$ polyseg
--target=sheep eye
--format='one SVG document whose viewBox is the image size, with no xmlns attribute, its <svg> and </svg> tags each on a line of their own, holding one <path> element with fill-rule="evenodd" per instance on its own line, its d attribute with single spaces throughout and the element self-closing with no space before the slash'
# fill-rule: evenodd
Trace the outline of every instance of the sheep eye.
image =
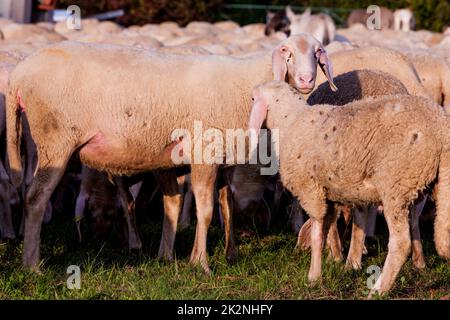
<svg viewBox="0 0 450 320">
<path fill-rule="evenodd" d="M 254 98 L 252 96 L 251 100 L 254 101 Z"/>
</svg>

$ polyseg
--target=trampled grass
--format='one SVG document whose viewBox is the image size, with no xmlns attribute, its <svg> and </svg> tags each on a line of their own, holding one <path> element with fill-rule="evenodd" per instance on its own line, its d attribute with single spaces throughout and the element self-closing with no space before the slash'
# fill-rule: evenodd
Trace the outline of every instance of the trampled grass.
<svg viewBox="0 0 450 320">
<path fill-rule="evenodd" d="M 369 246 L 369 253 L 363 259 L 363 269 L 359 271 L 346 271 L 340 263 L 324 262 L 322 281 L 314 286 L 308 285 L 307 276 L 310 260 L 308 252 L 295 252 L 295 234 L 278 231 L 265 236 L 257 235 L 249 238 L 239 237 L 239 258 L 236 264 L 230 265 L 225 262 L 222 230 L 212 226 L 209 237 L 210 261 L 213 272 L 212 276 L 205 276 L 201 270 L 194 268 L 187 262 L 195 231 L 193 227 L 178 233 L 176 244 L 176 260 L 172 263 L 159 261 L 155 258 L 159 243 L 160 225 L 145 224 L 140 228 L 144 247 L 141 252 L 129 252 L 112 239 L 92 239 L 82 244 L 77 243 L 73 224 L 65 219 L 57 219 L 43 228 L 42 255 L 43 259 L 42 274 L 31 273 L 20 267 L 22 242 L 18 241 L 0 244 L 0 300 L 7 299 L 364 299 L 368 293 L 367 280 L 369 276 L 366 269 L 371 265 L 382 266 L 387 252 L 386 239 L 382 237 Z M 403 268 L 392 291 L 385 299 L 449 299 L 450 289 L 450 267 L 448 262 L 436 255 L 432 239 L 429 234 L 424 240 L 427 269 L 420 271 L 413 268 L 410 258 Z M 81 270 L 81 290 L 68 290 L 66 282 L 68 276 L 66 272 L 68 265 L 79 265 Z"/>
</svg>

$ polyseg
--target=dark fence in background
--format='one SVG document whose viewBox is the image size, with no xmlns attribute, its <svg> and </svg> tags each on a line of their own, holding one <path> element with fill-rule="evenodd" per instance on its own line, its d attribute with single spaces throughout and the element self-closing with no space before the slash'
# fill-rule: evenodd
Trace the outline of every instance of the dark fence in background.
<svg viewBox="0 0 450 320">
<path fill-rule="evenodd" d="M 73 4 L 80 5 L 83 15 L 90 15 L 111 10 L 124 9 L 126 14 L 116 21 L 124 25 L 152 23 L 159 23 L 165 21 L 175 21 L 184 26 L 192 20 L 209 21 L 215 21 L 229 19 L 236 21 L 242 25 L 257 22 L 265 22 L 266 8 L 281 9 L 287 5 L 293 6 L 299 13 L 306 7 L 313 7 L 313 12 L 318 11 L 329 13 L 338 25 L 342 25 L 351 10 L 358 8 L 366 8 L 370 5 L 386 6 L 392 10 L 409 7 L 413 10 L 416 18 L 417 29 L 426 29 L 436 31 L 441 31 L 443 27 L 450 24 L 450 0 L 399 0 L 395 1 L 389 0 L 100 0 L 96 1 L 88 0 L 59 0 L 59 7 L 63 8 Z"/>
</svg>

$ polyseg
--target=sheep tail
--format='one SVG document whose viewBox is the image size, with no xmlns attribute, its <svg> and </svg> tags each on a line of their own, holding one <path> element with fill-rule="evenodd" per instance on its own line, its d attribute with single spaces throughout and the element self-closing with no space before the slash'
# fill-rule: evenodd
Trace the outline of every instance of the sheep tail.
<svg viewBox="0 0 450 320">
<path fill-rule="evenodd" d="M 6 97 L 6 119 L 7 141 L 7 150 L 10 167 L 10 178 L 13 185 L 17 188 L 21 184 L 23 179 L 21 155 L 20 151 L 21 147 L 21 139 L 23 130 L 22 125 L 22 112 L 24 112 L 23 106 L 21 106 L 21 101 L 20 92 L 15 90 L 10 89 Z"/>
<path fill-rule="evenodd" d="M 297 250 L 302 251 L 308 250 L 311 246 L 311 232 L 312 220 L 308 219 L 303 225 L 300 230 L 298 234 L 297 242 L 296 247 Z"/>
</svg>

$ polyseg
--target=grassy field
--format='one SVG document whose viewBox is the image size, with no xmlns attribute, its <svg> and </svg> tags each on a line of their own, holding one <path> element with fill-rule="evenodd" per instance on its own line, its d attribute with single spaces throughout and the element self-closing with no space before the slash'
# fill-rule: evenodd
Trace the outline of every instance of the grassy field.
<svg viewBox="0 0 450 320">
<path fill-rule="evenodd" d="M 42 274 L 29 273 L 20 267 L 21 241 L 0 244 L 0 300 L 7 299 L 364 299 L 368 292 L 366 281 L 370 274 L 366 273 L 368 265 L 382 266 L 386 256 L 387 240 L 383 235 L 368 246 L 369 254 L 363 258 L 363 269 L 359 271 L 346 271 L 341 264 L 325 262 L 322 282 L 312 287 L 306 282 L 310 259 L 307 252 L 294 252 L 295 236 L 290 232 L 276 231 L 263 236 L 256 233 L 251 237 L 238 237 L 239 249 L 239 261 L 233 265 L 228 265 L 223 256 L 223 233 L 218 227 L 211 227 L 209 242 L 213 274 L 210 278 L 188 264 L 188 259 L 195 230 L 190 228 L 179 233 L 176 243 L 177 258 L 174 263 L 161 262 L 155 259 L 160 237 L 160 226 L 154 223 L 140 224 L 144 248 L 140 253 L 130 253 L 121 247 L 116 239 L 92 239 L 81 245 L 77 243 L 73 223 L 66 218 L 60 218 L 43 228 L 42 253 L 43 260 Z M 424 245 L 427 267 L 424 271 L 416 271 L 409 260 L 403 268 L 390 295 L 382 298 L 407 299 L 450 299 L 450 267 L 448 261 L 437 257 L 430 235 L 425 234 Z M 66 285 L 67 276 L 66 271 L 69 265 L 78 265 L 81 269 L 81 290 L 69 290 Z"/>
</svg>

